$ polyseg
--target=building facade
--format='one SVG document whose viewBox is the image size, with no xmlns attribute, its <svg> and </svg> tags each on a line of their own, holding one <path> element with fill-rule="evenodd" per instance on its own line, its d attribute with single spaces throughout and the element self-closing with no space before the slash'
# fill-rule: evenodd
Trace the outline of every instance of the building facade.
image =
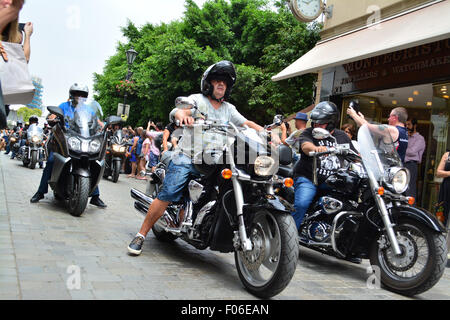
<svg viewBox="0 0 450 320">
<path fill-rule="evenodd" d="M 341 109 L 341 125 L 353 121 L 346 116 L 346 110 L 351 100 L 358 100 L 363 114 L 370 121 L 386 123 L 390 112 L 395 107 L 401 106 L 406 108 L 410 118 L 418 119 L 418 132 L 425 138 L 426 147 L 419 169 L 417 203 L 433 212 L 441 180 L 435 177 L 435 170 L 443 154 L 450 145 L 449 117 L 450 113 L 450 1 L 386 0 L 329 0 L 326 5 L 333 10 L 324 19 L 324 27 L 321 33 L 321 39 L 313 49 L 276 75 L 272 80 L 277 81 L 309 73 L 317 73 L 317 86 L 316 103 L 320 101 L 334 101 Z"/>
</svg>

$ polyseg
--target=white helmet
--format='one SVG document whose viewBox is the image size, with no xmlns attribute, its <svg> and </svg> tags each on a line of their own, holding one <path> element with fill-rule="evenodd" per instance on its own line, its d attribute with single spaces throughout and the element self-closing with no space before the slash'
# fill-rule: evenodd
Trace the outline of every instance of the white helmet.
<svg viewBox="0 0 450 320">
<path fill-rule="evenodd" d="M 76 83 L 75 83 L 70 87 L 69 92 L 70 97 L 79 96 L 87 98 L 89 94 L 89 90 L 87 85 Z"/>
</svg>

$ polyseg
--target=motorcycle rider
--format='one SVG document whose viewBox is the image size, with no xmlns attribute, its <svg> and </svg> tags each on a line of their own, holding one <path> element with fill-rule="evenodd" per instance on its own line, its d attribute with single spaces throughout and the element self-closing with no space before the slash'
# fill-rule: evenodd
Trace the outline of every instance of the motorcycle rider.
<svg viewBox="0 0 450 320">
<path fill-rule="evenodd" d="M 231 91 L 236 79 L 236 74 L 234 66 L 230 61 L 221 61 L 212 65 L 204 72 L 201 82 L 201 93 L 189 96 L 196 101 L 198 109 L 179 109 L 175 108 L 170 115 L 170 121 L 178 120 L 182 124 L 194 124 L 194 118 L 201 118 L 199 110 L 208 115 L 209 119 L 213 119 L 231 122 L 237 126 L 241 126 L 245 125 L 258 131 L 265 130 L 254 122 L 248 120 L 237 111 L 235 106 L 226 101 L 230 96 Z M 162 188 L 157 197 L 152 203 L 149 208 L 145 219 L 139 232 L 131 242 L 128 247 L 128 252 L 133 255 L 141 255 L 143 243 L 147 234 L 159 218 L 161 218 L 168 205 L 172 202 L 177 202 L 182 199 L 183 191 L 192 176 L 198 175 L 190 157 L 193 146 L 191 138 L 183 136 L 178 145 L 177 150 L 174 154 L 168 167 Z"/>
<path fill-rule="evenodd" d="M 394 146 L 398 153 L 403 164 L 404 163 L 408 144 L 408 135 L 406 126 L 406 122 L 408 118 L 408 114 L 406 109 L 402 107 L 399 107 L 392 109 L 388 119 L 388 125 L 386 131 L 386 125 L 371 124 L 366 120 L 361 112 L 356 112 L 350 105 L 347 110 L 347 114 L 355 121 L 358 126 L 363 126 L 361 125 L 367 124 L 370 130 L 376 133 L 381 136 L 386 136 L 390 140 L 392 136 Z M 387 141 L 386 143 L 391 143 L 391 141 Z"/>
<path fill-rule="evenodd" d="M 28 122 L 29 124 L 28 128 L 33 124 L 34 124 L 38 125 L 39 121 L 38 117 L 36 115 L 32 115 L 32 117 L 31 115 Z M 39 168 L 43 169 L 43 161 L 40 161 L 39 164 Z M 26 140 L 25 144 L 28 144 L 27 137 L 26 135 L 25 138 L 25 142 Z"/>
<path fill-rule="evenodd" d="M 89 91 L 88 86 L 76 83 L 69 88 L 69 101 L 60 104 L 59 107 L 63 112 L 65 119 L 73 119 L 75 108 L 85 99 L 88 97 Z M 37 191 L 30 200 L 31 203 L 35 203 L 44 198 L 44 196 L 48 191 L 48 182 L 51 177 L 54 161 L 53 152 L 49 150 L 49 152 L 45 168 L 44 168 L 39 187 Z M 98 186 L 92 191 L 90 203 L 101 208 L 107 208 L 106 204 L 99 198 L 100 194 Z M 57 116 L 52 114 L 48 117 L 48 121 L 53 121 Z M 99 126 L 103 127 L 103 123 L 98 119 Z M 70 127 L 68 121 L 65 121 L 66 128 Z M 92 109 L 91 113 L 95 113 Z"/>
<path fill-rule="evenodd" d="M 311 127 L 304 130 L 299 139 L 301 156 L 298 164 L 294 169 L 295 210 L 293 217 L 296 223 L 297 229 L 299 229 L 303 221 L 305 214 L 313 200 L 318 189 L 325 190 L 328 188 L 324 182 L 327 176 L 329 176 L 331 171 L 340 168 L 339 159 L 335 156 L 326 156 L 319 158 L 320 163 L 317 167 L 318 173 L 318 187 L 313 182 L 313 157 L 308 156 L 310 152 L 325 152 L 330 147 L 336 146 L 336 144 L 343 144 L 348 143 L 354 150 L 350 139 L 344 131 L 337 129 L 340 116 L 339 110 L 333 102 L 325 101 L 319 103 L 312 111 L 310 115 L 311 123 Z M 314 128 L 321 128 L 329 131 L 336 141 L 331 137 L 325 139 L 319 140 L 313 138 L 312 132 Z"/>
</svg>

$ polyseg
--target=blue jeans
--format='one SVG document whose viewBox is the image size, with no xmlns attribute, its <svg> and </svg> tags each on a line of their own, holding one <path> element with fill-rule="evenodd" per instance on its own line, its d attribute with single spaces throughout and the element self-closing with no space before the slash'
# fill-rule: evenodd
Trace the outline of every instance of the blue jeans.
<svg viewBox="0 0 450 320">
<path fill-rule="evenodd" d="M 183 154 L 178 153 L 173 155 L 172 160 L 171 160 L 167 169 L 162 188 L 161 189 L 157 196 L 158 200 L 169 202 L 178 202 L 182 200 L 184 190 L 190 180 L 194 177 L 201 175 L 195 168 L 190 158 Z"/>
<path fill-rule="evenodd" d="M 297 229 L 299 229 L 303 221 L 305 214 L 314 198 L 316 194 L 318 189 L 325 190 L 329 188 L 326 184 L 322 184 L 317 186 L 312 182 L 308 179 L 304 177 L 296 177 L 294 184 L 295 199 L 294 203 L 295 211 L 292 215 L 296 223 Z"/>
<path fill-rule="evenodd" d="M 38 190 L 38 192 L 42 194 L 46 194 L 48 191 L 48 181 L 50 180 L 54 163 L 54 157 L 53 152 L 50 151 L 48 157 L 45 168 L 44 168 Z M 92 196 L 98 196 L 100 195 L 98 186 L 96 186 L 91 195 Z"/>
</svg>

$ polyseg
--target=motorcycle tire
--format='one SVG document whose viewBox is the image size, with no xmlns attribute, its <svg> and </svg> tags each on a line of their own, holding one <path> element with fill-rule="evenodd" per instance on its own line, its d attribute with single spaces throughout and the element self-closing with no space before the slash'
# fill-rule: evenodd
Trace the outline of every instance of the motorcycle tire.
<svg viewBox="0 0 450 320">
<path fill-rule="evenodd" d="M 38 155 L 36 151 L 32 151 L 31 154 L 31 159 L 29 168 L 31 169 L 35 169 L 36 165 L 38 161 Z"/>
<path fill-rule="evenodd" d="M 241 250 L 235 251 L 235 262 L 240 280 L 248 291 L 259 298 L 268 299 L 278 294 L 285 289 L 291 280 L 295 272 L 299 254 L 298 238 L 298 234 L 295 223 L 291 215 L 279 213 L 273 213 L 265 210 L 261 210 L 256 213 L 252 224 L 249 229 L 248 236 L 252 242 L 253 247 L 252 251 L 245 252 Z M 272 271 L 272 274 L 266 279 L 266 270 Z M 268 251 L 269 255 L 264 254 Z"/>
<path fill-rule="evenodd" d="M 391 291 L 407 296 L 415 296 L 428 290 L 436 284 L 444 273 L 447 261 L 447 252 L 446 235 L 433 231 L 417 221 L 408 219 L 402 219 L 393 227 L 403 253 L 399 256 L 395 256 L 389 247 L 385 248 L 380 248 L 379 238 L 374 240 L 371 247 L 370 256 L 370 261 L 372 266 L 378 266 L 380 273 L 381 283 Z M 407 272 L 412 272 L 417 264 L 422 269 L 414 276 L 410 276 L 406 277 Z M 428 253 L 425 257 L 421 256 L 419 251 L 425 248 Z M 403 278 L 400 273 L 406 273 Z M 420 263 L 420 257 L 421 259 L 425 263 Z M 418 244 L 418 239 L 422 239 Z"/>
<path fill-rule="evenodd" d="M 117 160 L 113 162 L 112 173 L 112 181 L 116 184 L 119 178 L 121 166 L 121 161 L 117 161 Z"/>
<path fill-rule="evenodd" d="M 68 210 L 71 215 L 79 217 L 84 211 L 87 205 L 88 200 L 89 196 L 90 186 L 90 179 L 86 177 L 78 176 L 74 176 L 74 181 L 72 193 L 67 203 Z"/>
<path fill-rule="evenodd" d="M 28 166 L 30 163 L 25 157 L 22 159 L 23 165 L 24 167 L 28 167 Z"/>
</svg>

